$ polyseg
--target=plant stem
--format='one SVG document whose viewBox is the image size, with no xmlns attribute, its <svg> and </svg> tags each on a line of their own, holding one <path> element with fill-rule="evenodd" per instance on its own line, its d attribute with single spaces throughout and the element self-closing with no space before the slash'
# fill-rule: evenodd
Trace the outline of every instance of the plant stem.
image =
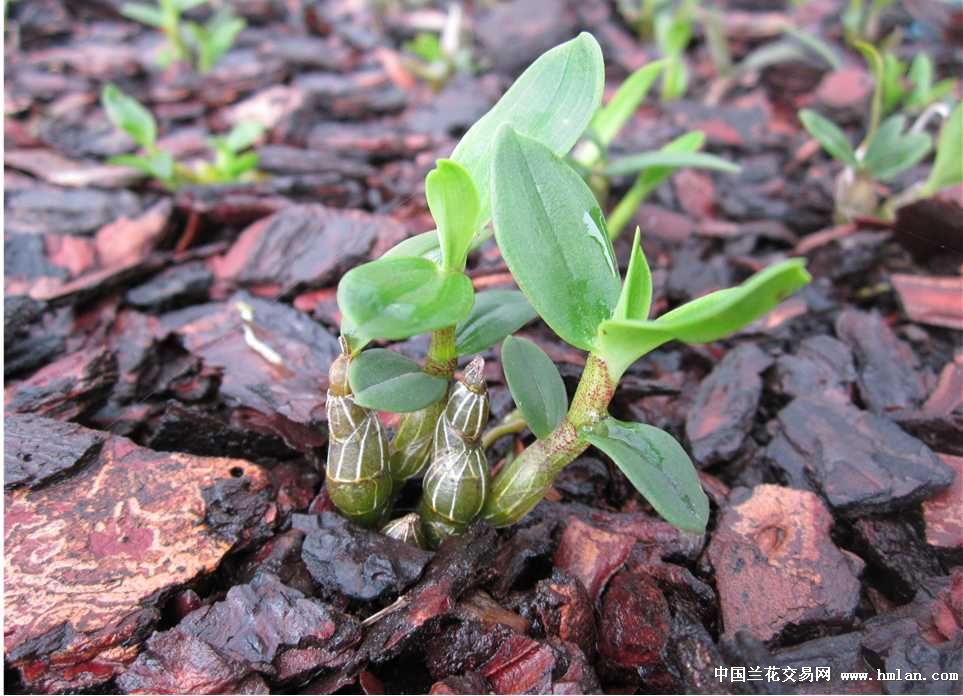
<svg viewBox="0 0 963 696">
<path fill-rule="evenodd" d="M 616 384 L 610 375 L 608 365 L 599 357 L 591 352 L 566 418 L 548 436 L 535 442 L 504 468 L 495 479 L 481 516 L 488 522 L 497 526 L 505 526 L 517 522 L 542 499 L 558 473 L 588 447 L 588 443 L 579 437 L 578 429 L 598 422 L 607 416 L 607 408 L 614 394 Z"/>
<path fill-rule="evenodd" d="M 481 440 L 481 445 L 483 449 L 487 449 L 499 439 L 507 435 L 520 432 L 528 426 L 527 422 L 519 410 L 515 409 L 504 417 L 496 426 L 484 433 Z"/>
<path fill-rule="evenodd" d="M 391 444 L 390 469 L 396 485 L 396 492 L 406 480 L 420 473 L 430 457 L 433 434 L 439 417 L 444 408 L 447 398 L 447 391 L 444 398 L 420 410 L 404 414 L 400 421 L 394 438 Z M 451 326 L 432 332 L 424 369 L 428 373 L 449 381 L 453 375 L 457 360 L 457 354 L 455 346 L 455 328 Z"/>
<path fill-rule="evenodd" d="M 450 326 L 432 332 L 424 369 L 427 373 L 450 380 L 453 375 L 457 362 L 457 356 L 455 340 L 455 326 Z"/>
</svg>

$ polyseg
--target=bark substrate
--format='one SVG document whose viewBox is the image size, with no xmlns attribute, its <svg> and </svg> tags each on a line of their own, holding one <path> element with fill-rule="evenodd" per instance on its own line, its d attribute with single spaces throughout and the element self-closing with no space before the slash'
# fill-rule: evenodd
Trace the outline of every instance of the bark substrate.
<svg viewBox="0 0 963 696">
<path fill-rule="evenodd" d="M 667 345 L 631 367 L 613 404 L 612 415 L 665 427 L 691 452 L 714 509 L 706 535 L 682 534 L 658 519 L 612 463 L 592 449 L 563 472 L 547 498 L 517 526 L 496 530 L 479 523 L 435 552 L 420 551 L 338 518 L 323 490 L 326 373 L 338 349 L 335 290 L 340 274 L 431 225 L 423 199 L 423 176 L 538 53 L 585 28 L 603 44 L 612 86 L 653 55 L 605 0 L 512 0 L 469 12 L 481 74 L 455 76 L 435 93 L 406 69 L 399 48 L 422 21 L 441 27 L 443 12 L 410 13 L 390 4 L 380 18 L 363 3 L 234 3 L 249 25 L 215 70 L 205 76 L 155 66 L 158 34 L 119 20 L 119 1 L 33 0 L 8 7 L 5 203 L 5 661 L 8 691 L 163 693 L 655 693 L 943 693 L 944 684 L 841 680 L 841 672 L 963 672 L 963 384 L 960 189 L 903 209 L 893 224 L 872 220 L 833 227 L 831 183 L 839 167 L 810 145 L 791 114 L 812 103 L 854 128 L 867 110 L 866 72 L 854 55 L 839 72 L 804 58 L 746 77 L 710 105 L 693 99 L 641 108 L 614 143 L 614 153 L 656 148 L 688 129 L 705 130 L 708 150 L 740 162 L 737 176 L 682 170 L 652 195 L 636 216 L 652 268 L 656 314 L 793 254 L 807 257 L 815 281 L 768 316 L 729 340 L 698 347 Z M 185 159 L 205 154 L 204 136 L 254 117 L 267 127 L 257 182 L 166 191 L 103 159 L 133 148 L 100 111 L 96 94 L 110 80 L 148 103 L 158 117 L 163 146 Z M 731 1 L 723 20 L 737 56 L 778 34 L 783 17 L 837 41 L 839 3 L 807 3 L 796 9 Z M 945 69 L 959 73 L 959 17 L 905 16 L 896 10 L 885 21 L 922 27 L 916 40 Z M 556 360 L 571 391 L 585 359 L 536 322 L 522 330 Z M 471 255 L 469 272 L 479 290 L 512 284 L 496 248 L 490 243 Z M 487 351 L 494 421 L 512 409 L 494 349 Z M 703 41 L 688 52 L 696 98 L 709 92 L 712 69 Z M 771 668 L 781 681 L 720 681 L 716 669 Z M 527 436 L 498 442 L 488 453 L 494 467 Z M 831 681 L 800 682 L 801 671 L 830 666 Z M 427 344 L 420 337 L 394 347 L 418 358 Z M 415 485 L 399 498 L 404 512 L 418 500 Z M 628 234 L 615 247 L 627 260 Z"/>
</svg>

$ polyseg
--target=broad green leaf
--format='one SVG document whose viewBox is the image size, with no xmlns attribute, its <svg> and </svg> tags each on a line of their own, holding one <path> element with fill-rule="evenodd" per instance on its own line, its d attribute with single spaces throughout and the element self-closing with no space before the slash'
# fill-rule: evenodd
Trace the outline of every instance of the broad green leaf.
<svg viewBox="0 0 963 696">
<path fill-rule="evenodd" d="M 647 320 L 652 297 L 652 282 L 650 270 L 643 250 L 640 243 L 640 230 L 637 226 L 629 263 L 619 300 L 613 315 L 613 319 Z"/>
<path fill-rule="evenodd" d="M 264 131 L 263 125 L 256 121 L 249 120 L 240 122 L 232 128 L 223 141 L 228 150 L 234 153 L 238 153 L 250 147 L 260 138 Z"/>
<path fill-rule="evenodd" d="M 425 373 L 417 363 L 402 355 L 386 349 L 371 349 L 360 353 L 350 361 L 349 379 L 356 403 L 366 408 L 397 413 L 416 411 L 438 401 L 445 395 L 448 383 L 445 379 Z"/>
<path fill-rule="evenodd" d="M 120 12 L 123 16 L 153 27 L 162 28 L 164 25 L 164 15 L 155 7 L 140 3 L 126 3 L 121 7 Z"/>
<path fill-rule="evenodd" d="M 732 173 L 737 173 L 741 170 L 739 166 L 724 159 L 711 154 L 696 152 L 687 152 L 663 149 L 654 151 L 635 154 L 614 160 L 604 170 L 607 175 L 614 176 L 637 173 L 652 167 L 692 167 Z"/>
<path fill-rule="evenodd" d="M 963 182 L 963 102 L 959 102 L 955 107 L 941 128 L 934 163 L 929 176 L 923 188 L 924 195 L 930 196 L 944 188 Z"/>
<path fill-rule="evenodd" d="M 664 67 L 665 61 L 655 61 L 647 64 L 633 72 L 620 86 L 609 102 L 597 112 L 591 122 L 590 128 L 601 145 L 608 146 L 645 98 L 652 85 Z"/>
<path fill-rule="evenodd" d="M 450 157 L 465 167 L 477 187 L 480 201 L 479 226 L 483 227 L 491 217 L 490 180 L 493 147 L 499 127 L 506 124 L 522 134 L 539 142 L 556 154 L 563 155 L 569 151 L 582 134 L 600 105 L 604 84 L 604 67 L 601 49 L 593 36 L 584 32 L 577 37 L 546 52 L 527 68 L 490 111 L 468 130 Z"/>
<path fill-rule="evenodd" d="M 425 181 L 425 190 L 429 209 L 436 224 L 440 241 L 444 268 L 454 271 L 460 271 L 464 269 L 468 251 L 478 225 L 480 203 L 477 190 L 469 173 L 459 164 L 451 160 L 442 159 L 437 162 L 436 168 L 429 172 Z"/>
<path fill-rule="evenodd" d="M 805 128 L 820 144 L 830 155 L 847 166 L 858 167 L 858 163 L 853 149 L 846 135 L 832 122 L 817 113 L 810 110 L 805 109 L 799 112 L 799 118 Z"/>
<path fill-rule="evenodd" d="M 646 197 L 677 169 L 676 167 L 650 167 L 641 173 L 608 217 L 609 234 L 611 239 L 615 239 L 636 212 Z M 662 152 L 694 152 L 701 148 L 705 139 L 705 134 L 700 131 L 693 131 L 680 136 L 661 148 Z"/>
<path fill-rule="evenodd" d="M 862 164 L 877 180 L 885 181 L 920 162 L 929 152 L 932 146 L 932 140 L 927 133 L 921 132 L 903 134 L 899 131 L 895 131 L 895 127 L 902 127 L 903 116 L 897 115 L 884 122 L 871 141 Z M 900 119 L 894 127 L 887 128 L 894 119 Z M 877 140 L 882 138 L 883 142 L 877 144 Z"/>
<path fill-rule="evenodd" d="M 549 435 L 564 418 L 568 408 L 568 402 L 564 384 L 556 366 L 538 345 L 527 339 L 508 335 L 503 342 L 501 355 L 502 367 L 513 399 L 525 418 L 530 430 L 540 439 Z"/>
<path fill-rule="evenodd" d="M 414 257 L 399 257 L 377 260 L 354 268 L 343 276 L 338 286 L 337 299 L 342 313 L 349 318 L 354 336 L 369 339 L 377 338 L 399 340 L 456 324 L 467 316 L 471 308 L 474 294 L 471 282 L 464 274 L 445 271 L 426 259 Z"/>
<path fill-rule="evenodd" d="M 101 102 L 104 109 L 112 123 L 127 133 L 141 148 L 152 149 L 156 140 L 156 125 L 153 115 L 141 104 L 135 99 L 125 94 L 113 84 L 104 85 L 101 96 Z"/>
<path fill-rule="evenodd" d="M 408 238 L 397 244 L 383 254 L 381 258 L 402 257 L 423 257 L 440 265 L 442 261 L 442 255 L 436 230 L 431 230 Z"/>
<path fill-rule="evenodd" d="M 709 515 L 709 504 L 691 460 L 680 444 L 669 433 L 649 425 L 625 422 L 610 417 L 581 432 L 582 437 L 611 458 L 635 487 L 667 522 L 684 531 L 704 533 Z"/>
<path fill-rule="evenodd" d="M 598 352 L 607 363 L 613 379 L 618 377 L 638 358 L 673 338 L 691 344 L 708 343 L 732 334 L 765 314 L 791 294 L 808 283 L 811 278 L 805 269 L 803 259 L 790 259 L 756 273 L 739 286 L 714 292 L 694 300 L 651 321 L 613 319 L 602 323 L 599 328 Z"/>
<path fill-rule="evenodd" d="M 496 138 L 492 177 L 493 218 L 496 238 L 503 257 L 519 286 L 537 312 L 562 339 L 579 348 L 591 351 L 599 323 L 611 316 L 620 292 L 620 278 L 614 252 L 596 199 L 581 177 L 547 147 L 505 125 Z"/>
<path fill-rule="evenodd" d="M 456 348 L 458 355 L 469 355 L 478 353 L 499 342 L 534 319 L 537 315 L 524 295 L 516 290 L 488 290 L 476 294 L 475 301 L 470 314 L 456 328 Z"/>
</svg>

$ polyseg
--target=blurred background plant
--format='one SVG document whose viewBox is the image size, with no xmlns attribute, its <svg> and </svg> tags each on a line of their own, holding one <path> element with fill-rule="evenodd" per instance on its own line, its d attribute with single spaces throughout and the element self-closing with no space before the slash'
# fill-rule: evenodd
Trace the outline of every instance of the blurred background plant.
<svg viewBox="0 0 963 696">
<path fill-rule="evenodd" d="M 231 46 L 237 36 L 246 24 L 244 19 L 236 15 L 228 5 L 219 7 L 205 23 L 184 19 L 183 14 L 195 8 L 208 4 L 209 0 L 158 0 L 156 5 L 137 2 L 124 4 L 120 12 L 126 17 L 161 30 L 167 40 L 158 57 L 158 64 L 166 68 L 177 61 L 192 65 L 201 74 L 211 71 L 220 58 Z"/>
</svg>

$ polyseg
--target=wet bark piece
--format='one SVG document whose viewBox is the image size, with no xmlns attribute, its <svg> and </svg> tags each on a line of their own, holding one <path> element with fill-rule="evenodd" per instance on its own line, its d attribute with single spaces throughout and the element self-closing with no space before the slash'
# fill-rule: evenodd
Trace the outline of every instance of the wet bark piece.
<svg viewBox="0 0 963 696">
<path fill-rule="evenodd" d="M 886 595 L 900 602 L 910 601 L 927 578 L 941 575 L 943 571 L 933 552 L 925 547 L 912 523 L 901 514 L 884 517 L 866 517 L 853 521 L 856 550 L 883 578 L 880 588 Z"/>
<path fill-rule="evenodd" d="M 946 454 L 938 454 L 939 458 L 953 470 L 955 475 L 952 485 L 944 491 L 924 502 L 922 507 L 925 526 L 925 537 L 928 544 L 937 548 L 963 550 L 963 458 Z"/>
<path fill-rule="evenodd" d="M 360 669 L 367 661 L 382 662 L 397 656 L 418 635 L 421 628 L 431 621 L 450 614 L 454 610 L 458 597 L 484 580 L 483 573 L 488 572 L 497 536 L 493 528 L 482 523 L 475 523 L 462 536 L 450 538 L 443 543 L 426 569 L 420 582 L 404 596 L 404 606 L 382 618 L 369 628 L 357 657 L 349 671 Z"/>
<path fill-rule="evenodd" d="M 296 524 L 307 533 L 302 550 L 302 559 L 314 580 L 328 592 L 341 594 L 356 600 L 369 601 L 406 590 L 420 575 L 433 554 L 401 541 L 354 525 L 336 513 L 326 512 L 314 518 L 299 515 Z"/>
<path fill-rule="evenodd" d="M 622 566 L 636 542 L 631 536 L 603 530 L 585 523 L 577 518 L 571 517 L 562 535 L 554 560 L 556 567 L 570 574 L 582 582 L 592 601 L 596 601 L 611 576 Z"/>
<path fill-rule="evenodd" d="M 893 233 L 894 239 L 910 252 L 919 263 L 928 265 L 931 260 L 941 262 L 945 259 L 958 260 L 963 253 L 963 209 L 959 200 L 958 188 L 950 190 L 949 194 L 944 196 L 939 195 L 925 198 L 901 207 L 897 210 Z"/>
<path fill-rule="evenodd" d="M 755 345 L 748 343 L 739 346 L 730 351 L 701 384 L 686 420 L 686 434 L 690 442 L 693 458 L 703 467 L 728 461 L 738 453 L 753 423 L 762 390 L 760 374 L 772 364 L 772 359 Z"/>
<path fill-rule="evenodd" d="M 155 312 L 167 311 L 188 305 L 205 302 L 208 298 L 208 292 L 213 282 L 213 274 L 203 263 L 195 262 L 175 266 L 162 272 L 145 283 L 128 290 L 125 296 L 126 303 L 138 308 Z"/>
<path fill-rule="evenodd" d="M 572 37 L 576 30 L 575 18 L 564 0 L 514 0 L 491 7 L 476 20 L 475 35 L 496 71 L 508 75 L 517 75 L 547 50 Z"/>
<path fill-rule="evenodd" d="M 885 414 L 916 407 L 925 397 L 924 387 L 917 369 L 916 356 L 907 345 L 898 338 L 877 313 L 867 313 L 856 310 L 845 310 L 836 318 L 835 329 L 840 339 L 852 349 L 856 362 L 858 374 L 857 384 L 863 401 L 874 413 Z"/>
<path fill-rule="evenodd" d="M 809 336 L 802 340 L 794 354 L 781 356 L 777 361 L 775 373 L 776 388 L 784 395 L 792 397 L 800 397 L 817 394 L 822 398 L 840 403 L 850 403 L 852 386 L 856 379 L 856 374 L 852 353 L 844 343 L 827 335 Z"/>
<path fill-rule="evenodd" d="M 44 365 L 64 351 L 67 339 L 72 329 L 72 311 L 69 307 L 49 310 L 46 304 L 24 295 L 4 295 L 4 376 L 8 378 Z M 9 268 L 10 261 L 8 256 L 6 262 Z"/>
<path fill-rule="evenodd" d="M 83 468 L 96 459 L 107 436 L 103 433 L 87 429 L 75 424 L 28 414 L 22 415 L 11 414 L 4 417 L 4 489 L 9 490 L 20 487 L 37 488 L 56 478 Z"/>
<path fill-rule="evenodd" d="M 260 469 L 242 460 L 159 453 L 136 446 L 125 438 L 109 436 L 96 460 L 70 477 L 35 490 L 19 489 L 5 495 L 5 604 L 7 611 L 5 654 L 7 661 L 20 670 L 27 688 L 38 691 L 77 690 L 105 682 L 138 654 L 138 640 L 159 617 L 158 602 L 167 592 L 213 570 L 238 541 L 207 525 L 203 491 L 219 480 L 239 476 L 253 493 L 267 488 L 269 481 Z"/>
<path fill-rule="evenodd" d="M 501 624 L 487 625 L 479 620 L 463 620 L 446 627 L 428 641 L 425 646 L 426 665 L 433 679 L 440 680 L 467 673 L 476 672 L 495 655 L 496 651 L 507 641 L 517 634 L 510 627 Z M 487 687 L 481 693 L 487 692 Z"/>
<path fill-rule="evenodd" d="M 533 629 L 537 634 L 556 636 L 562 640 L 576 644 L 588 656 L 595 655 L 596 629 L 594 615 L 594 604 L 581 581 L 560 569 L 554 568 L 551 577 L 538 582 L 532 595 L 525 600 L 520 610 L 525 617 L 531 620 Z"/>
<path fill-rule="evenodd" d="M 130 168 L 113 165 L 72 160 L 50 150 L 32 148 L 9 150 L 4 153 L 4 162 L 6 166 L 27 172 L 51 184 L 69 187 L 123 188 L 131 185 L 143 178 L 142 174 Z"/>
<path fill-rule="evenodd" d="M 248 421 L 256 421 L 258 429 L 270 431 L 282 438 L 293 448 L 302 451 L 323 445 L 326 439 L 318 426 L 323 420 L 327 370 L 339 350 L 336 338 L 300 312 L 280 303 L 259 299 L 242 292 L 234 295 L 227 302 L 186 309 L 163 316 L 161 322 L 180 337 L 185 348 L 202 359 L 206 367 L 222 371 L 220 394 L 232 407 L 246 409 Z M 253 318 L 248 326 L 260 351 L 250 344 L 238 307 L 238 302 L 250 308 Z M 271 362 L 276 356 L 281 358 L 281 365 Z"/>
<path fill-rule="evenodd" d="M 337 119 L 364 119 L 372 116 L 399 112 L 405 107 L 407 100 L 406 94 L 393 83 L 385 72 L 379 69 L 368 69 L 349 73 L 339 74 L 320 72 L 305 72 L 295 77 L 291 85 L 302 90 L 313 114 L 319 110 Z"/>
<path fill-rule="evenodd" d="M 551 693 L 552 675 L 556 665 L 556 653 L 550 646 L 523 635 L 514 634 L 501 644 L 492 656 L 478 671 L 488 680 L 494 694 Z"/>
<path fill-rule="evenodd" d="M 102 348 L 83 350 L 66 356 L 46 366 L 27 379 L 7 387 L 5 394 L 6 407 L 9 412 L 30 413 L 65 420 L 77 419 L 95 412 L 106 400 L 117 378 L 117 363 L 115 354 L 110 350 Z"/>
<path fill-rule="evenodd" d="M 911 320 L 926 324 L 945 327 L 963 331 L 963 277 L 920 276 L 901 274 L 892 274 L 891 280 L 906 313 Z"/>
<path fill-rule="evenodd" d="M 138 197 L 128 191 L 108 192 L 95 189 L 63 189 L 45 186 L 40 186 L 11 193 L 5 199 L 5 234 L 19 233 L 26 234 L 46 234 L 50 233 L 87 235 L 122 216 L 137 216 L 142 208 Z"/>
<path fill-rule="evenodd" d="M 233 586 L 223 600 L 191 612 L 173 629 L 155 634 L 148 640 L 144 651 L 117 681 L 123 691 L 129 693 L 235 693 L 246 678 L 255 673 L 272 678 L 291 679 L 344 661 L 349 649 L 361 638 L 361 626 L 356 620 L 281 583 L 277 577 L 269 573 L 260 573 L 248 584 Z M 313 659 L 303 660 L 309 650 Z"/>
<path fill-rule="evenodd" d="M 662 654 L 669 638 L 671 617 L 668 604 L 659 587 L 650 576 L 631 570 L 623 570 L 613 577 L 602 601 L 599 618 L 599 640 L 600 672 L 605 680 L 636 686 L 643 684 L 649 688 L 666 687 L 671 680 L 667 674 Z"/>
<path fill-rule="evenodd" d="M 228 252 L 215 266 L 216 274 L 221 279 L 247 287 L 276 287 L 278 295 L 287 296 L 300 291 L 320 288 L 333 282 L 348 269 L 367 259 L 369 252 L 382 227 L 401 227 L 395 220 L 358 211 L 337 211 L 318 205 L 300 205 L 287 208 L 247 228 Z"/>
<path fill-rule="evenodd" d="M 832 542 L 829 535 L 832 519 L 824 504 L 812 493 L 766 484 L 734 493 L 731 506 L 724 510 L 708 550 L 709 558 L 715 569 L 725 634 L 731 636 L 744 629 L 761 641 L 776 640 L 785 630 L 827 625 L 844 625 L 852 622 L 859 599 L 859 578 L 863 564 L 857 557 L 839 550 Z"/>
<path fill-rule="evenodd" d="M 952 482 L 952 472 L 927 446 L 886 419 L 851 406 L 807 399 L 796 399 L 777 414 L 777 433 L 767 449 L 767 457 L 776 468 L 781 470 L 791 486 L 820 492 L 835 512 L 848 516 L 887 513 L 921 502 L 947 487 Z"/>
<path fill-rule="evenodd" d="M 282 145 L 268 145 L 258 148 L 258 170 L 273 175 L 305 175 L 309 174 L 330 175 L 336 179 L 349 178 L 363 180 L 376 172 L 375 168 L 363 161 L 327 151 L 300 148 Z"/>
</svg>

